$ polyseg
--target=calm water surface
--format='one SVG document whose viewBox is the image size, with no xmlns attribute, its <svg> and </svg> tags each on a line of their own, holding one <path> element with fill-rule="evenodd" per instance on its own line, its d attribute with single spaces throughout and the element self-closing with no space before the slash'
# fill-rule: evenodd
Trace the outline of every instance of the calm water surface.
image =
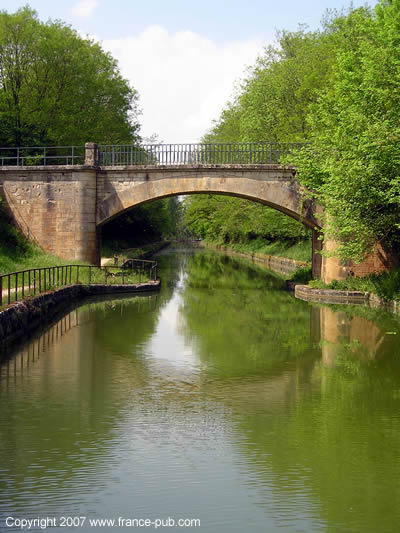
<svg viewBox="0 0 400 533">
<path fill-rule="evenodd" d="M 384 312 L 355 307 L 312 306 L 279 289 L 281 280 L 261 268 L 207 251 L 170 251 L 159 255 L 163 285 L 160 294 L 85 302 L 28 344 L 21 348 L 0 369 L 0 531 L 9 531 L 4 518 L 87 517 L 83 527 L 48 528 L 61 531 L 116 531 L 130 528 L 90 527 L 89 518 L 201 519 L 201 528 L 158 528 L 170 531 L 238 532 L 291 531 L 398 531 L 400 518 L 400 318 Z"/>
</svg>

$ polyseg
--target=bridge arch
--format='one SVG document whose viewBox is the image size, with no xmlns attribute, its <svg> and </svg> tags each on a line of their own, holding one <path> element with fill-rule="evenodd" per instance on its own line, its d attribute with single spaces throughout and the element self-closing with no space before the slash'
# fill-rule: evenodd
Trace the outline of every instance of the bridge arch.
<svg viewBox="0 0 400 533">
<path fill-rule="evenodd" d="M 160 176 L 160 169 L 141 178 L 128 182 L 114 181 L 108 170 L 108 183 L 113 185 L 105 194 L 103 198 L 98 200 L 96 221 L 98 228 L 125 212 L 135 207 L 150 201 L 177 195 L 200 194 L 217 194 L 233 196 L 250 200 L 266 205 L 283 213 L 301 222 L 311 229 L 321 229 L 320 217 L 322 210 L 313 202 L 305 197 L 300 185 L 294 178 L 292 168 L 275 168 L 273 173 L 271 168 L 246 171 L 235 172 L 218 169 L 197 170 L 193 173 L 187 173 L 178 168 L 175 172 L 170 169 Z"/>
</svg>

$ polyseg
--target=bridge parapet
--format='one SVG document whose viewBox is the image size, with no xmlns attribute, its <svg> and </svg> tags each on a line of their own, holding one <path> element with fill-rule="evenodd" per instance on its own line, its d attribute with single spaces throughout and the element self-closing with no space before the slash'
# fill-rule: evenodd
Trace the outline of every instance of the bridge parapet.
<svg viewBox="0 0 400 533">
<path fill-rule="evenodd" d="M 267 164 L 280 163 L 283 158 L 307 146 L 310 143 L 278 143 L 274 142 L 260 143 L 211 143 L 157 144 L 103 145 L 89 142 L 82 146 L 22 147 L 10 147 L 0 148 L 0 166 L 74 166 L 78 165 L 91 166 L 160 166 L 171 165 L 175 166 L 206 165 Z"/>
<path fill-rule="evenodd" d="M 206 165 L 267 164 L 278 163 L 286 156 L 305 147 L 309 143 L 217 143 L 138 145 L 99 145 L 99 161 L 101 166 L 124 166 L 141 165 L 164 166 L 169 165 L 178 166 Z"/>
</svg>

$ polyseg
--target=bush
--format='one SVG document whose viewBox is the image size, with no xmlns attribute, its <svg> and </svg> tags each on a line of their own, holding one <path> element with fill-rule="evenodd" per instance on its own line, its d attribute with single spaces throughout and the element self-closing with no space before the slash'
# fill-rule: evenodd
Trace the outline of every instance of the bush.
<svg viewBox="0 0 400 533">
<path fill-rule="evenodd" d="M 308 283 L 312 278 L 312 270 L 311 266 L 309 267 L 303 267 L 299 268 L 291 275 L 290 280 L 290 281 L 294 281 L 304 283 Z"/>
</svg>

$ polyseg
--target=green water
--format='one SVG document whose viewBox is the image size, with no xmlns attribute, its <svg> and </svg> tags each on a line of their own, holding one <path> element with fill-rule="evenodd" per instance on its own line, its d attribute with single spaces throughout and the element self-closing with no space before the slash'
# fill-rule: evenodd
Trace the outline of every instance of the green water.
<svg viewBox="0 0 400 533">
<path fill-rule="evenodd" d="M 163 284 L 160 294 L 87 301 L 24 346 L 2 365 L 0 376 L 0 531 L 20 530 L 17 519 L 50 519 L 49 531 L 127 531 L 131 529 L 117 519 L 165 520 L 157 531 L 252 532 L 277 531 L 398 531 L 400 518 L 400 317 L 359 307 L 312 306 L 281 290 L 281 280 L 260 268 L 213 252 L 183 250 L 162 252 L 158 257 Z M 166 527 L 168 519 L 199 519 L 201 527 Z M 102 527 L 90 521 L 96 519 L 116 520 Z M 43 531 L 44 522 L 37 522 L 30 531 Z M 156 530 L 154 523 L 136 530 Z M 70 522 L 84 516 L 83 525 Z"/>
</svg>

